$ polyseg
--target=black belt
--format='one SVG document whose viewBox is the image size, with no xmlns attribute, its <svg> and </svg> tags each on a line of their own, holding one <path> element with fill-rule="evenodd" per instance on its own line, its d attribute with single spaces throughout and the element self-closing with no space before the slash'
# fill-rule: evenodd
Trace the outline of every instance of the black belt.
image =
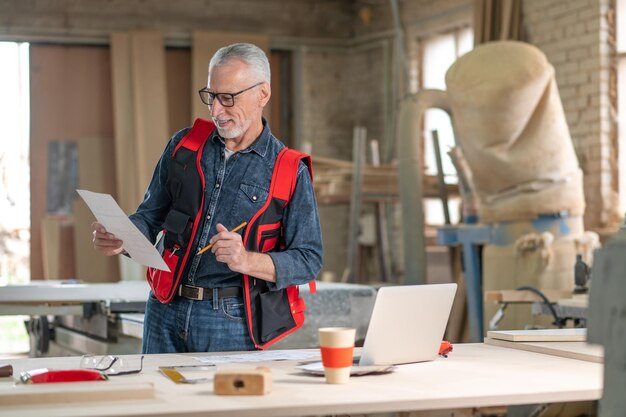
<svg viewBox="0 0 626 417">
<path fill-rule="evenodd" d="M 185 285 L 184 284 L 179 286 L 178 295 L 193 300 L 212 300 L 214 295 L 214 290 L 217 290 L 217 298 L 220 299 L 230 297 L 243 297 L 243 291 L 241 287 L 208 288 Z"/>
</svg>

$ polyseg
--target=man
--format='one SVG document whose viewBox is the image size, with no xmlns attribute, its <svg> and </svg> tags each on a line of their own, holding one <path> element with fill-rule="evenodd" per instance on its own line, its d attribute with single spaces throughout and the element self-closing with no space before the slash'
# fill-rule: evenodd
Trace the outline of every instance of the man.
<svg viewBox="0 0 626 417">
<path fill-rule="evenodd" d="M 207 87 L 200 90 L 202 101 L 207 104 L 216 128 L 205 143 L 201 156 L 201 168 L 204 178 L 203 211 L 181 281 L 182 286 L 168 303 L 160 303 L 152 292 L 147 303 L 144 324 L 143 353 L 252 350 L 255 345 L 249 334 L 241 288 L 244 275 L 267 281 L 269 290 L 280 290 L 292 285 L 305 284 L 316 277 L 322 266 L 321 230 L 310 174 L 304 163 L 300 162 L 295 190 L 284 212 L 282 225 L 285 250 L 262 253 L 246 250 L 240 232 L 228 232 L 244 221 L 248 222 L 266 201 L 276 158 L 284 145 L 272 135 L 261 112 L 271 97 L 269 61 L 263 51 L 252 44 L 233 44 L 217 51 L 210 61 Z M 189 132 L 188 128 L 175 134 L 169 142 L 156 167 L 153 177 L 140 206 L 129 218 L 153 242 L 162 229 L 172 205 L 172 179 L 167 177 L 172 164 L 172 154 L 183 137 Z M 106 256 L 122 253 L 122 242 L 106 231 L 100 223 L 93 223 L 94 248 Z M 186 296 L 191 290 L 205 295 L 203 300 L 191 299 Z M 210 250 L 198 255 L 198 250 L 213 244 Z"/>
</svg>

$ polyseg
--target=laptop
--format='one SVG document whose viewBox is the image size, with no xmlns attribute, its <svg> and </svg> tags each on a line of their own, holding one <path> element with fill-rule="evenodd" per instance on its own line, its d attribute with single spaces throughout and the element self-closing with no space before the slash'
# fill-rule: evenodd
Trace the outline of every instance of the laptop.
<svg viewBox="0 0 626 417">
<path fill-rule="evenodd" d="M 456 283 L 442 284 L 410 285 L 381 287 L 378 291 L 358 364 L 359 366 L 380 365 L 392 365 L 435 360 L 438 354 L 450 313 L 457 287 Z"/>
</svg>

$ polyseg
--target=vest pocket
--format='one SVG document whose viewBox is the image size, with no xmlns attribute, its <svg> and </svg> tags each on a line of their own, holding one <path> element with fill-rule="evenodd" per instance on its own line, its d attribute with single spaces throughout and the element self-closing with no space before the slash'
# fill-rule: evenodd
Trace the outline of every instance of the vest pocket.
<svg viewBox="0 0 626 417">
<path fill-rule="evenodd" d="M 192 225 L 191 226 L 190 216 L 182 212 L 172 209 L 168 214 L 162 226 L 165 229 L 167 238 L 180 246 L 186 246 L 188 240 L 191 233 Z"/>
<path fill-rule="evenodd" d="M 165 303 L 169 302 L 173 294 L 174 277 L 176 272 L 176 267 L 178 263 L 179 257 L 176 253 L 174 253 L 169 249 L 165 249 L 163 258 L 170 270 L 170 272 L 152 268 L 147 268 L 147 279 L 152 291 L 154 295 L 161 303 Z"/>
<path fill-rule="evenodd" d="M 288 299 L 285 291 L 269 291 L 260 294 L 261 310 L 261 342 L 264 343 L 276 337 L 294 326 L 295 324 L 292 318 Z"/>
<path fill-rule="evenodd" d="M 272 250 L 273 249 L 277 248 L 278 240 L 280 236 L 280 228 L 268 230 L 262 232 L 258 247 L 259 247 L 260 252 L 264 253 Z"/>
</svg>

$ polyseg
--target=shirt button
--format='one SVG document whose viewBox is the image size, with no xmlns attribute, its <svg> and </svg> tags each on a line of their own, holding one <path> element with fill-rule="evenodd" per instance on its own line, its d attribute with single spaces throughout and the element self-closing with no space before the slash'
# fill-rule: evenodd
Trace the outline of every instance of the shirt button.
<svg viewBox="0 0 626 417">
<path fill-rule="evenodd" d="M 211 214 L 207 214 L 206 219 L 209 220 L 211 219 Z"/>
<path fill-rule="evenodd" d="M 253 196 L 252 199 L 253 201 L 257 201 L 257 196 Z"/>
<path fill-rule="evenodd" d="M 215 188 L 219 188 L 220 186 L 220 184 L 218 183 L 216 183 Z"/>
</svg>

